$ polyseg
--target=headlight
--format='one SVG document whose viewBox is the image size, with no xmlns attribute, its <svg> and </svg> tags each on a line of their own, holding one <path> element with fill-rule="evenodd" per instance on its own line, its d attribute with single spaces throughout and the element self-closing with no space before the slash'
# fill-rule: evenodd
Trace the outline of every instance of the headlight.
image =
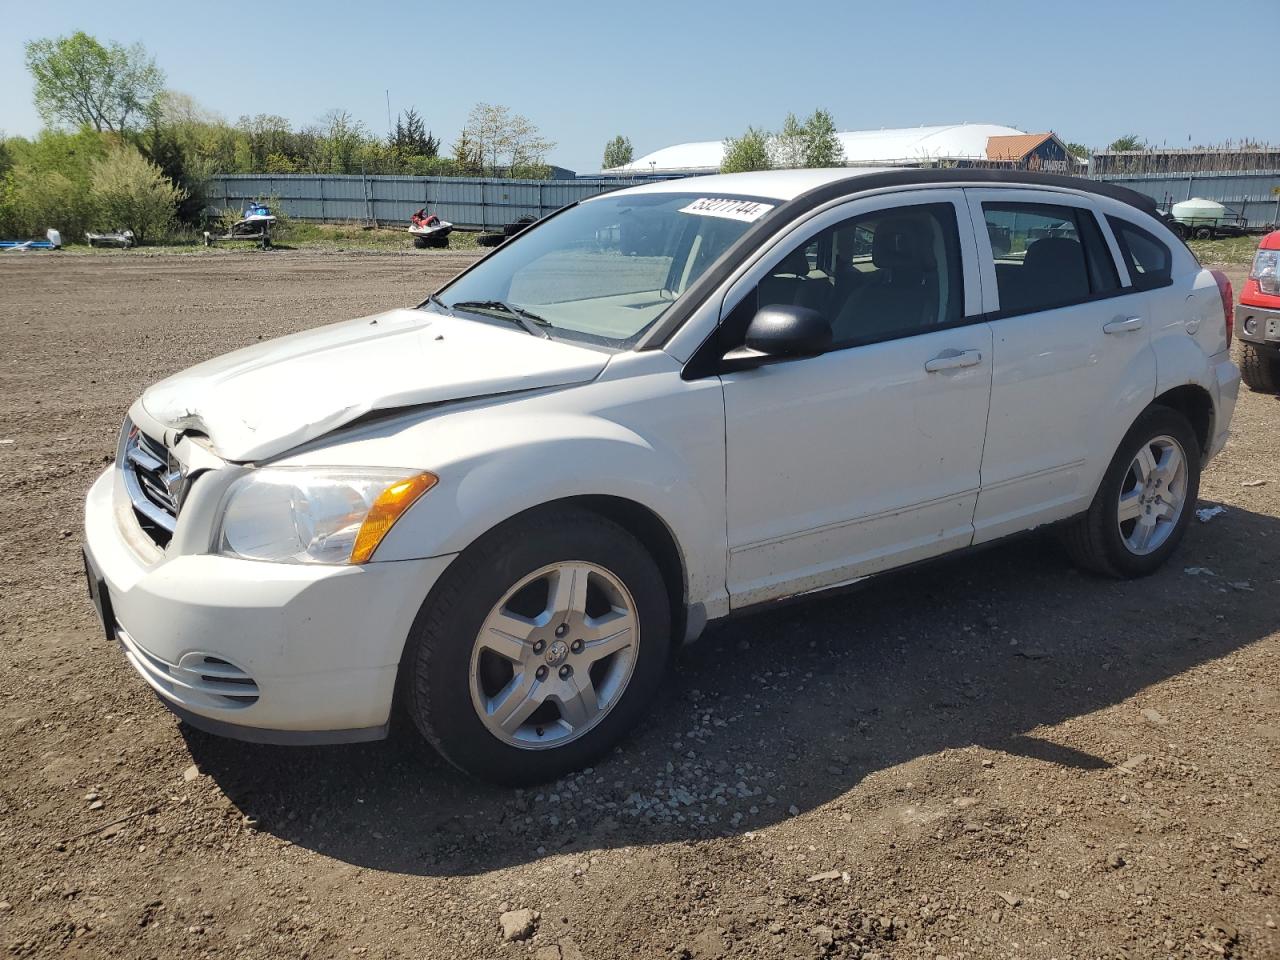
<svg viewBox="0 0 1280 960">
<path fill-rule="evenodd" d="M 268 467 L 251 471 L 233 483 L 225 498 L 217 541 L 219 553 L 249 559 L 280 562 L 338 564 L 367 562 L 395 521 L 423 494 L 438 482 L 435 474 L 393 470 L 361 470 L 338 468 L 306 468 Z"/>
<path fill-rule="evenodd" d="M 1280 251 L 1268 249 L 1259 249 L 1255 256 L 1249 277 L 1258 281 L 1261 292 L 1273 295 L 1280 294 Z"/>
</svg>

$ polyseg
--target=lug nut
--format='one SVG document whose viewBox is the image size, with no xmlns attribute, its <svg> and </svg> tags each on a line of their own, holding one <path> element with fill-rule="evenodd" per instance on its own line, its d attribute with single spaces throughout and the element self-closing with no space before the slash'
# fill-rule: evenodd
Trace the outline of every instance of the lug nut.
<svg viewBox="0 0 1280 960">
<path fill-rule="evenodd" d="M 567 624 L 562 623 L 555 629 L 555 635 L 558 639 L 562 637 L 568 632 L 568 628 Z"/>
<path fill-rule="evenodd" d="M 560 679 L 565 680 L 571 676 L 573 672 L 572 667 L 566 664 L 559 668 L 559 675 Z"/>
<path fill-rule="evenodd" d="M 548 668 L 544 665 L 538 667 L 534 675 L 539 682 L 545 679 L 548 673 Z"/>
<path fill-rule="evenodd" d="M 545 642 L 542 640 L 537 640 L 533 645 L 533 650 L 534 654 L 541 654 L 545 648 Z"/>
<path fill-rule="evenodd" d="M 572 652 L 576 654 L 581 653 L 584 647 L 584 643 L 581 639 L 577 639 L 572 643 L 570 648 Z"/>
</svg>

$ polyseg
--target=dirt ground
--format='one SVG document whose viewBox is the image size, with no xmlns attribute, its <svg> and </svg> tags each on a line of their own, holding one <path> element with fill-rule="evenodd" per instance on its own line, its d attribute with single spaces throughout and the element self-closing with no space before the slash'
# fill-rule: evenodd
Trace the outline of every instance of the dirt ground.
<svg viewBox="0 0 1280 960">
<path fill-rule="evenodd" d="M 1228 449 L 1206 472 L 1201 498 L 1227 512 L 1193 527 L 1168 568 L 1143 582 L 1114 583 L 1075 573 L 1050 539 L 1040 536 L 874 582 L 867 590 L 725 622 L 683 653 L 648 722 L 603 765 L 539 790 L 507 791 L 474 783 L 406 740 L 338 748 L 269 748 L 221 740 L 181 727 L 101 635 L 86 597 L 79 559 L 81 497 L 110 458 L 125 407 L 152 380 L 251 341 L 420 299 L 471 254 L 320 254 L 282 251 L 183 256 L 8 255 L 0 260 L 0 948 L 15 956 L 287 958 L 815 958 L 1280 958 L 1280 467 L 1280 402 L 1245 392 Z M 504 944 L 499 915 L 506 918 L 526 939 Z"/>
</svg>

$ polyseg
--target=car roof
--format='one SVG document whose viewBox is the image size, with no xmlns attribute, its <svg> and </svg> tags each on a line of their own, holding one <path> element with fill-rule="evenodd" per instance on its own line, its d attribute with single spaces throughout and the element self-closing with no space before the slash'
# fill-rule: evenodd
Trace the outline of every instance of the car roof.
<svg viewBox="0 0 1280 960">
<path fill-rule="evenodd" d="M 786 201 L 791 200 L 818 187 L 838 181 L 855 179 L 869 174 L 890 172 L 891 168 L 861 168 L 832 168 L 786 169 L 724 174 L 715 174 L 651 182 L 617 191 L 611 194 L 681 193 L 720 194 Z"/>
<path fill-rule="evenodd" d="M 847 167 L 841 168 L 789 169 L 713 175 L 652 182 L 612 192 L 608 196 L 624 194 L 690 193 L 771 199 L 786 203 L 806 197 L 812 200 L 820 196 L 827 199 L 878 189 L 947 184 L 962 185 L 1001 185 L 1075 190 L 1107 197 L 1123 202 L 1159 219 L 1155 200 L 1147 195 L 1112 183 L 1072 176 L 1003 168 L 950 168 Z"/>
</svg>

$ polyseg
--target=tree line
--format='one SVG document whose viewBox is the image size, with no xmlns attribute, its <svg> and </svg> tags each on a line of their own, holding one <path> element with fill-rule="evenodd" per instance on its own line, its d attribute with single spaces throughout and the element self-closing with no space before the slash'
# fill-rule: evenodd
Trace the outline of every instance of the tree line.
<svg viewBox="0 0 1280 960">
<path fill-rule="evenodd" d="M 203 184 L 216 173 L 311 173 L 440 176 L 496 176 L 541 179 L 551 175 L 545 157 L 556 146 L 527 118 L 500 104 L 476 103 L 451 147 L 447 148 L 414 107 L 401 112 L 388 136 L 378 136 L 344 110 L 331 110 L 315 123 L 297 128 L 281 116 L 262 114 L 227 121 L 186 95 L 166 88 L 164 72 L 141 45 L 104 44 L 82 31 L 69 36 L 31 41 L 25 46 L 26 66 L 34 82 L 34 102 L 46 127 L 33 138 L 0 136 L 0 235 L 36 235 L 53 224 L 74 238 L 87 227 L 129 227 L 139 235 L 160 236 L 178 222 L 197 223 L 204 210 Z M 131 178 L 132 204 L 103 207 L 107 179 L 118 197 L 126 171 Z M 99 168 L 110 161 L 110 177 Z"/>
</svg>

